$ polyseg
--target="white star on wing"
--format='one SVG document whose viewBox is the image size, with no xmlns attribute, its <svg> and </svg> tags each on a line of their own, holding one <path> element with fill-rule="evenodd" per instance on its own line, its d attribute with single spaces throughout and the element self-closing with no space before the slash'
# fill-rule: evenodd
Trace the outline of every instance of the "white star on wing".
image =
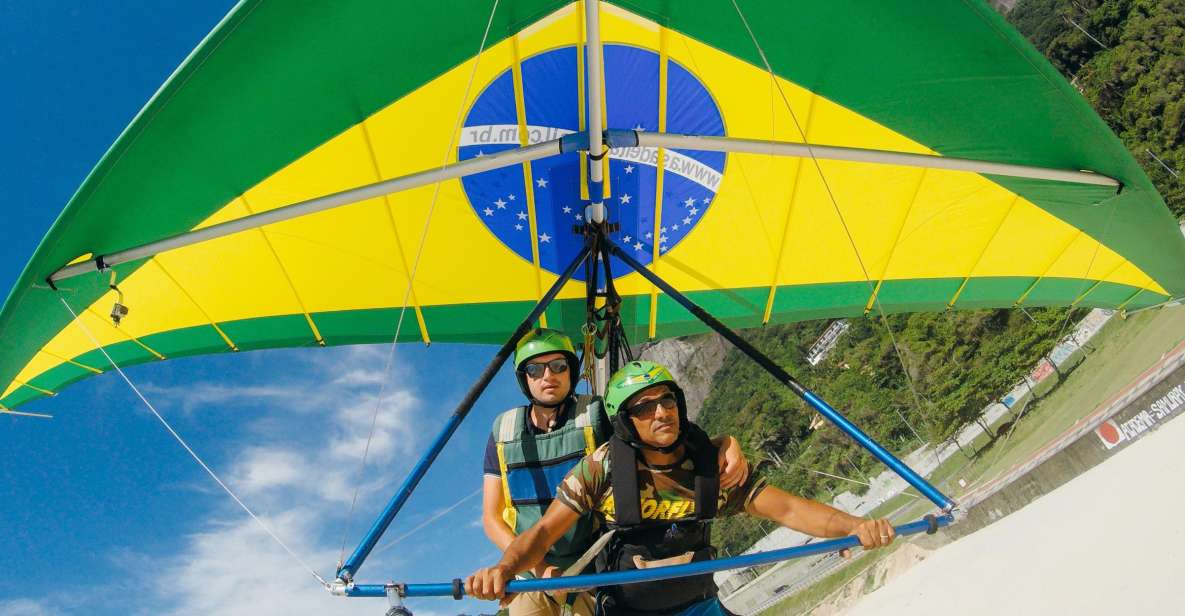
<svg viewBox="0 0 1185 616">
<path fill-rule="evenodd" d="M 493 209 L 486 207 L 483 211 L 486 216 L 492 216 L 494 213 Z"/>
<path fill-rule="evenodd" d="M 627 165 L 624 169 L 625 173 L 630 174 L 632 174 L 634 170 L 634 166 L 630 165 Z"/>
<path fill-rule="evenodd" d="M 623 243 L 628 244 L 632 241 L 633 238 L 629 235 L 627 235 L 623 237 Z"/>
<path fill-rule="evenodd" d="M 683 222 L 684 225 L 689 225 L 691 222 L 691 218 L 689 217 L 685 217 L 682 222 Z"/>
<path fill-rule="evenodd" d="M 692 207 L 691 209 L 690 207 L 689 213 L 692 217 L 693 216 L 697 215 L 699 210 L 696 208 Z"/>
<path fill-rule="evenodd" d="M 536 182 L 538 187 L 542 188 L 546 188 L 548 185 L 548 181 L 544 178 L 539 178 Z"/>
<path fill-rule="evenodd" d="M 642 242 L 638 242 L 634 244 L 634 248 L 637 252 L 638 251 L 642 250 L 643 246 Z"/>
<path fill-rule="evenodd" d="M 498 209 L 505 209 L 507 203 L 500 198 L 498 200 L 494 202 Z"/>
<path fill-rule="evenodd" d="M 574 218 L 578 221 L 582 221 L 583 220 L 583 216 L 581 214 L 577 214 Z"/>
<path fill-rule="evenodd" d="M 684 203 L 687 207 L 691 207 L 692 206 L 696 203 L 696 199 L 692 197 L 688 197 L 684 202 Z"/>
<path fill-rule="evenodd" d="M 514 194 L 510 194 L 506 197 L 511 201 L 517 200 L 516 199 L 516 195 Z"/>
<path fill-rule="evenodd" d="M 632 201 L 632 196 L 628 194 L 622 194 L 619 198 L 620 202 L 623 204 L 628 204 Z"/>
<path fill-rule="evenodd" d="M 567 214 L 572 212 L 572 208 L 568 206 L 564 206 L 562 209 L 563 213 Z"/>
<path fill-rule="evenodd" d="M 701 200 L 702 202 L 705 206 L 709 204 L 710 200 L 710 198 L 706 197 Z"/>
<path fill-rule="evenodd" d="M 680 227 L 680 225 L 678 224 L 674 224 L 673 227 L 674 230 L 678 230 Z"/>
<path fill-rule="evenodd" d="M 528 214 L 525 212 L 520 212 L 516 215 L 519 220 L 525 220 L 528 218 Z"/>
<path fill-rule="evenodd" d="M 519 224 L 516 224 L 515 227 L 516 230 L 520 231 L 523 229 L 523 225 Z"/>
<path fill-rule="evenodd" d="M 645 236 L 646 239 L 651 239 L 652 237 L 652 233 L 648 232 L 647 232 Z"/>
<path fill-rule="evenodd" d="M 551 238 L 548 234 L 544 233 L 539 238 L 541 243 L 546 243 L 550 242 Z"/>
</svg>

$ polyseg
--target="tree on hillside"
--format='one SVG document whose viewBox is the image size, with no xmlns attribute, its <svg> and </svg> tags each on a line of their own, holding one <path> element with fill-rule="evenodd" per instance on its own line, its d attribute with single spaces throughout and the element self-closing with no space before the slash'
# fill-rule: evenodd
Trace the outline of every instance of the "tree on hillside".
<svg viewBox="0 0 1185 616">
<path fill-rule="evenodd" d="M 1185 0 L 1022 0 L 1007 18 L 1075 84 L 1098 113 L 1107 122 L 1143 167 L 1175 216 L 1185 216 L 1185 181 L 1179 176 L 1185 169 Z"/>
</svg>

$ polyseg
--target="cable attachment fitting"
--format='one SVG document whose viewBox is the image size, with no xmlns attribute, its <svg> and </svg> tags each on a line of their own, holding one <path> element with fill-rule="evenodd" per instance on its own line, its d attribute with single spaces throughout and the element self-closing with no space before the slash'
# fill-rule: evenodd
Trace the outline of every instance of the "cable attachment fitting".
<svg viewBox="0 0 1185 616">
<path fill-rule="evenodd" d="M 116 272 L 112 270 L 109 284 L 109 288 L 117 293 L 117 298 L 111 311 L 110 317 L 117 328 L 123 319 L 128 315 L 129 311 L 128 307 L 124 303 L 124 296 L 122 292 L 118 287 L 116 283 Z"/>
<path fill-rule="evenodd" d="M 340 577 L 326 584 L 326 588 L 332 595 L 346 597 L 353 585 L 349 580 Z"/>
<path fill-rule="evenodd" d="M 602 144 L 604 150 L 599 154 L 594 154 L 588 151 L 588 156 L 590 160 L 598 162 L 602 160 L 610 153 L 611 149 L 607 144 Z"/>
<path fill-rule="evenodd" d="M 385 587 L 386 593 L 390 606 L 385 615 L 386 616 L 413 616 L 412 612 L 403 604 L 403 599 L 406 590 L 406 586 L 402 584 L 389 583 Z"/>
</svg>

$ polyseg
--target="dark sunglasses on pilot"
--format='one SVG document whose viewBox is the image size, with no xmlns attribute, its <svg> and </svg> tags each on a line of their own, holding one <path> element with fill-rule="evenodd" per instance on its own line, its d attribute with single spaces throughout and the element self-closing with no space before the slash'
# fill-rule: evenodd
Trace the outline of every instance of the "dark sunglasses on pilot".
<svg viewBox="0 0 1185 616">
<path fill-rule="evenodd" d="M 544 362 L 527 363 L 523 366 L 521 371 L 531 378 L 536 379 L 541 378 L 544 374 L 545 369 L 550 370 L 553 375 L 557 375 L 566 372 L 569 368 L 567 359 L 559 358 Z"/>
<path fill-rule="evenodd" d="M 669 410 L 677 409 L 678 401 L 674 393 L 668 392 L 661 397 L 628 407 L 625 411 L 627 416 L 631 416 L 646 417 L 652 415 L 660 405 Z"/>
</svg>

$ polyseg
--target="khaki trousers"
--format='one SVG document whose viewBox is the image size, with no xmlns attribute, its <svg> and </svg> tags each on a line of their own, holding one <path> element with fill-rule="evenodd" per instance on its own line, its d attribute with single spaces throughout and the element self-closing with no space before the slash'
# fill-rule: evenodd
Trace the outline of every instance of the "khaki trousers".
<svg viewBox="0 0 1185 616">
<path fill-rule="evenodd" d="M 510 616 L 563 616 L 566 606 L 566 593 L 555 593 L 559 596 L 554 596 L 541 592 L 531 592 L 527 593 L 521 593 L 514 597 L 508 607 Z M 571 613 L 576 616 L 593 616 L 595 609 L 595 604 L 593 596 L 587 592 L 576 593 L 576 597 L 571 606 Z"/>
</svg>

